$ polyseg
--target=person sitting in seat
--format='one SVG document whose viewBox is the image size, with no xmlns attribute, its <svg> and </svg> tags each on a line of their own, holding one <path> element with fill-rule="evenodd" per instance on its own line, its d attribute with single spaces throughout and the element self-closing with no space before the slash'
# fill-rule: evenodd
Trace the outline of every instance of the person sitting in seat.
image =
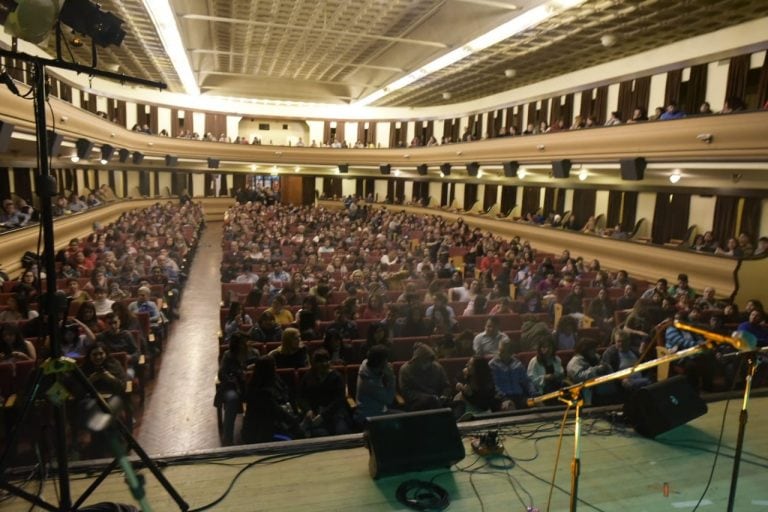
<svg viewBox="0 0 768 512">
<path fill-rule="evenodd" d="M 516 409 L 526 408 L 526 400 L 536 394 L 536 390 L 532 383 L 524 366 L 515 355 L 513 342 L 507 338 L 500 343 L 498 355 L 491 359 L 489 365 L 496 391 L 504 400 L 511 401 Z"/>
<path fill-rule="evenodd" d="M 496 412 L 502 409 L 502 398 L 495 384 L 495 376 L 490 368 L 488 360 L 482 357 L 472 356 L 463 371 L 464 381 L 456 384 L 456 395 L 453 400 L 461 405 L 461 412 L 469 414 L 487 412 Z"/>
<path fill-rule="evenodd" d="M 262 356 L 255 360 L 253 368 L 253 374 L 247 385 L 245 395 L 246 411 L 243 420 L 241 435 L 242 441 L 247 444 L 268 442 L 287 437 L 295 439 L 304 437 L 304 433 L 300 426 L 300 420 L 295 407 L 291 402 L 289 393 L 281 379 L 277 378 L 276 368 L 274 359 L 269 356 Z"/>
<path fill-rule="evenodd" d="M 303 427 L 311 437 L 346 434 L 351 431 L 351 416 L 347 407 L 345 391 L 346 387 L 344 377 L 337 371 L 331 368 L 330 356 L 326 350 L 318 349 L 313 353 L 310 371 L 305 373 L 299 385 L 298 400 L 301 412 L 304 416 Z"/>
<path fill-rule="evenodd" d="M 403 395 L 406 409 L 413 411 L 440 408 L 450 401 L 449 396 L 451 392 L 450 384 L 445 370 L 436 359 L 433 349 L 428 345 L 421 343 L 415 344 L 412 358 L 404 364 L 399 373 L 399 388 Z"/>
<path fill-rule="evenodd" d="M 528 375 L 534 390 L 534 395 L 546 394 L 561 388 L 565 377 L 565 372 L 560 358 L 555 352 L 555 342 L 551 335 L 548 337 L 540 337 L 537 342 L 537 355 L 530 360 L 527 370 Z"/>
<path fill-rule="evenodd" d="M 274 358 L 277 368 L 299 368 L 308 366 L 308 355 L 306 347 L 301 342 L 299 330 L 295 328 L 288 328 L 283 331 L 282 335 L 281 346 L 271 351 L 269 355 Z"/>
<path fill-rule="evenodd" d="M 485 330 L 477 335 L 473 341 L 473 348 L 475 356 L 494 356 L 498 354 L 500 345 L 504 342 L 509 340 L 508 336 L 499 329 L 500 324 L 498 316 L 490 316 L 486 321 Z"/>
<path fill-rule="evenodd" d="M 583 338 L 577 343 L 574 350 L 575 354 L 568 363 L 567 368 L 567 375 L 570 381 L 574 384 L 580 383 L 598 376 L 605 375 L 611 372 L 610 367 L 601 361 L 596 351 L 598 342 L 590 338 Z M 585 402 L 587 405 L 610 403 L 614 388 L 610 385 L 610 389 L 600 386 L 593 388 L 585 389 L 582 394 Z"/>
<path fill-rule="evenodd" d="M 218 376 L 219 384 L 216 396 L 216 402 L 221 404 L 224 410 L 223 427 L 223 441 L 225 445 L 232 445 L 234 441 L 234 431 L 236 415 L 241 411 L 245 388 L 245 371 L 251 369 L 253 364 L 259 356 L 259 352 L 248 346 L 247 338 L 239 333 L 230 338 L 229 347 L 222 357 L 220 362 Z"/>
<path fill-rule="evenodd" d="M 110 312 L 105 316 L 104 321 L 106 328 L 96 336 L 96 341 L 105 345 L 111 353 L 118 352 L 124 352 L 128 354 L 128 367 L 127 372 L 130 379 L 136 376 L 136 367 L 138 364 L 140 355 L 139 350 L 132 335 L 128 331 L 120 329 L 120 318 L 114 313 Z"/>
<path fill-rule="evenodd" d="M 363 362 L 358 373 L 356 392 L 357 407 L 355 411 L 355 419 L 359 426 L 363 426 L 368 418 L 399 411 L 391 407 L 394 401 L 396 390 L 396 380 L 392 366 L 389 362 L 389 349 L 381 344 L 369 349 L 367 357 Z"/>
</svg>

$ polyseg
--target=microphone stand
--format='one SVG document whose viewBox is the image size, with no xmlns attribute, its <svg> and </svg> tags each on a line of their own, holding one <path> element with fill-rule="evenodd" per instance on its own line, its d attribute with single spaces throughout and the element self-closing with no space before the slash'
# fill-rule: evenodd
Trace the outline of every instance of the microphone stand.
<svg viewBox="0 0 768 512">
<path fill-rule="evenodd" d="M 745 387 L 742 402 L 742 406 L 739 416 L 739 424 L 728 500 L 727 512 L 734 512 L 736 492 L 746 427 L 748 419 L 748 406 L 751 393 L 752 381 L 759 363 L 758 355 L 766 350 L 766 348 L 756 349 L 754 339 L 728 337 L 677 322 L 674 323 L 677 328 L 697 333 L 710 340 L 730 344 L 741 351 L 746 357 L 748 366 L 745 381 Z"/>
<path fill-rule="evenodd" d="M 571 464 L 571 483 L 569 512 L 576 512 L 578 500 L 578 486 L 581 470 L 581 409 L 583 405 L 582 393 L 584 389 L 598 386 L 616 380 L 625 378 L 636 373 L 681 359 L 697 355 L 712 349 L 716 345 L 712 342 L 708 341 L 699 345 L 638 364 L 630 368 L 624 369 L 607 375 L 595 377 L 544 395 L 528 399 L 527 404 L 531 406 L 545 402 L 552 399 L 557 399 L 573 407 L 575 412 L 574 443 L 573 458 Z"/>
</svg>

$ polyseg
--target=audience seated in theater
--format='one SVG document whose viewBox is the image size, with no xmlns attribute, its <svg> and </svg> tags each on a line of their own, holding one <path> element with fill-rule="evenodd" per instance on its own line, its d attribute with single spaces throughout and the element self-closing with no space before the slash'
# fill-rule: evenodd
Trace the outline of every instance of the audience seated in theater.
<svg viewBox="0 0 768 512">
<path fill-rule="evenodd" d="M 755 249 L 753 256 L 755 257 L 759 256 L 763 256 L 768 253 L 768 237 L 763 236 L 758 239 L 757 247 Z"/>
<path fill-rule="evenodd" d="M 101 324 L 96 314 L 96 309 L 92 301 L 87 301 L 80 304 L 75 317 L 80 322 L 91 330 L 95 334 L 99 333 L 105 328 Z"/>
<path fill-rule="evenodd" d="M 359 427 L 363 427 L 368 418 L 390 413 L 401 412 L 392 407 L 396 391 L 396 380 L 392 366 L 389 362 L 389 351 L 386 346 L 379 345 L 369 349 L 366 359 L 361 364 L 357 378 L 355 419 Z"/>
<path fill-rule="evenodd" d="M 278 440 L 304 438 L 299 413 L 291 402 L 289 393 L 281 379 L 277 378 L 276 368 L 274 359 L 268 356 L 262 356 L 255 360 L 253 367 L 253 374 L 247 385 L 245 392 L 245 400 L 246 408 L 241 433 L 242 442 L 249 444 L 269 442 Z"/>
<path fill-rule="evenodd" d="M 267 312 L 271 313 L 278 325 L 283 328 L 284 328 L 294 323 L 294 317 L 290 310 L 286 308 L 286 298 L 281 295 L 276 295 L 272 301 L 271 307 L 265 310 L 265 314 Z"/>
<path fill-rule="evenodd" d="M 562 303 L 564 315 L 583 314 L 583 302 L 585 297 L 583 289 L 581 285 L 576 282 L 571 289 L 571 292 L 564 298 Z"/>
<path fill-rule="evenodd" d="M 6 305 L 7 309 L 0 311 L 0 323 L 16 323 L 22 321 L 30 320 L 38 317 L 38 312 L 30 308 L 26 298 L 22 295 L 13 295 L 8 297 Z"/>
<path fill-rule="evenodd" d="M 485 330 L 477 335 L 473 341 L 473 350 L 475 355 L 480 357 L 487 356 L 494 356 L 498 354 L 501 343 L 509 340 L 508 336 L 499 329 L 500 322 L 498 316 L 489 316 L 485 324 Z"/>
<path fill-rule="evenodd" d="M 251 369 L 259 356 L 258 351 L 250 347 L 245 336 L 237 334 L 230 338 L 229 347 L 222 356 L 219 366 L 218 377 L 219 383 L 215 400 L 222 405 L 224 411 L 223 424 L 223 436 L 225 444 L 231 445 L 234 441 L 234 431 L 236 415 L 241 412 L 245 389 L 245 372 Z"/>
<path fill-rule="evenodd" d="M 162 318 L 158 306 L 151 298 L 151 291 L 149 287 L 143 286 L 136 291 L 137 299 L 129 304 L 129 309 L 133 314 L 142 313 L 147 313 L 149 316 L 150 323 L 153 328 L 159 327 L 162 323 Z"/>
<path fill-rule="evenodd" d="M 629 124 L 641 122 L 648 121 L 647 113 L 645 108 L 641 107 L 636 107 L 633 112 L 632 117 L 626 122 Z"/>
<path fill-rule="evenodd" d="M 702 386 L 705 391 L 712 391 L 717 363 L 713 352 L 709 351 L 673 362 L 672 366 L 682 368 L 692 386 L 698 389 Z M 665 346 L 669 352 L 673 353 L 684 350 L 706 343 L 706 339 L 701 335 L 682 329 L 677 328 L 673 323 L 666 328 L 664 336 Z M 699 325 L 698 310 L 694 309 L 689 313 L 680 312 L 675 315 L 675 320 L 684 324 L 688 324 L 700 327 L 707 327 Z"/>
<path fill-rule="evenodd" d="M 75 302 L 80 303 L 92 300 L 88 293 L 80 289 L 80 285 L 78 279 L 72 278 L 67 280 L 67 284 L 66 297 L 69 302 Z"/>
<path fill-rule="evenodd" d="M 308 366 L 308 354 L 306 346 L 301 342 L 299 331 L 295 328 L 286 328 L 282 334 L 281 345 L 270 352 L 269 355 L 274 358 L 277 368 L 299 368 Z"/>
<path fill-rule="evenodd" d="M 555 352 L 555 345 L 554 340 L 551 335 L 547 336 L 543 336 L 538 339 L 536 346 L 536 355 L 529 362 L 527 370 L 527 374 L 531 383 L 534 396 L 548 393 L 561 388 L 565 377 L 565 372 L 560 358 Z"/>
<path fill-rule="evenodd" d="M 686 117 L 685 112 L 680 111 L 676 102 L 672 101 L 668 103 L 668 104 L 663 114 L 660 115 L 659 120 L 669 120 L 680 119 Z"/>
<path fill-rule="evenodd" d="M 451 389 L 445 370 L 436 359 L 433 349 L 424 343 L 418 343 L 414 345 L 413 357 L 401 367 L 399 374 L 399 388 L 405 401 L 405 408 L 412 411 L 440 408 L 448 403 Z"/>
<path fill-rule="evenodd" d="M 303 427 L 309 436 L 314 437 L 345 434 L 351 432 L 352 420 L 346 401 L 346 388 L 344 378 L 340 373 L 331 367 L 330 355 L 323 349 L 318 349 L 313 353 L 310 370 L 305 373 L 299 385 L 298 394 L 298 402 L 300 411 L 303 416 Z"/>
<path fill-rule="evenodd" d="M 463 414 L 469 415 L 487 412 L 496 412 L 502 409 L 502 398 L 498 392 L 494 383 L 494 378 L 488 360 L 482 357 L 474 356 L 469 358 L 463 371 L 463 382 L 458 382 L 455 387 L 456 394 L 453 400 L 454 413 L 459 416 Z"/>
<path fill-rule="evenodd" d="M 752 335 L 756 340 L 758 347 L 764 347 L 768 346 L 768 327 L 765 323 L 765 313 L 759 309 L 753 309 L 749 314 L 748 320 L 739 324 L 738 331 L 745 331 Z"/>
<path fill-rule="evenodd" d="M 635 292 L 635 285 L 630 283 L 624 286 L 624 291 L 622 296 L 617 299 L 616 304 L 616 308 L 620 310 L 624 310 L 633 308 L 638 299 L 638 298 Z"/>
<path fill-rule="evenodd" d="M 301 334 L 301 339 L 307 341 L 319 338 L 319 328 L 318 330 L 319 316 L 318 301 L 316 296 L 312 295 L 306 295 L 302 301 L 302 307 L 298 311 L 296 315 L 296 325 Z"/>
<path fill-rule="evenodd" d="M 579 321 L 576 317 L 569 315 L 565 315 L 560 318 L 554 335 L 556 343 L 557 350 L 570 350 L 575 348 L 578 340 L 578 327 Z"/>
<path fill-rule="evenodd" d="M 271 342 L 282 341 L 284 333 L 282 327 L 276 322 L 273 312 L 266 310 L 262 312 L 253 328 L 248 335 L 249 339 L 258 342 Z"/>
<path fill-rule="evenodd" d="M 614 314 L 616 307 L 610 298 L 606 288 L 600 288 L 597 296 L 590 303 L 587 315 L 595 321 L 595 327 L 605 331 L 610 330 L 613 326 L 614 318 Z"/>
<path fill-rule="evenodd" d="M 36 350 L 34 344 L 24 338 L 20 329 L 16 324 L 8 323 L 0 326 L 0 362 L 14 362 L 32 360 L 36 360 L 37 356 Z"/>
<path fill-rule="evenodd" d="M 462 315 L 463 316 L 483 315 L 488 314 L 487 308 L 488 300 L 485 295 L 478 295 L 468 303 Z"/>
<path fill-rule="evenodd" d="M 602 356 L 602 362 L 609 367 L 612 373 L 635 366 L 639 361 L 639 353 L 634 349 L 631 346 L 629 333 L 620 329 L 614 329 L 611 335 L 612 339 L 612 343 L 605 351 Z M 634 390 L 649 385 L 652 381 L 641 372 L 636 372 L 618 382 L 618 394 L 622 396 L 628 391 Z"/>
<path fill-rule="evenodd" d="M 669 295 L 672 297 L 676 297 L 680 295 L 684 295 L 691 299 L 695 298 L 696 292 L 689 285 L 688 279 L 688 275 L 684 273 L 680 273 L 677 277 L 678 280 L 676 285 L 672 287 L 669 291 Z"/>
<path fill-rule="evenodd" d="M 86 326 L 80 325 L 75 318 L 69 323 L 65 323 L 61 333 L 61 351 L 62 355 L 73 358 L 85 356 L 87 350 L 95 341 L 95 336 Z M 46 340 L 46 344 L 44 350 L 44 356 L 49 356 L 51 353 L 50 340 Z"/>
<path fill-rule="evenodd" d="M 331 329 L 325 331 L 323 339 L 323 347 L 330 355 L 332 364 L 337 365 L 343 365 L 352 360 L 355 354 L 352 344 L 348 341 L 343 340 L 338 331 Z"/>
<path fill-rule="evenodd" d="M 124 352 L 128 354 L 128 377 L 133 378 L 136 374 L 136 368 L 138 364 L 140 353 L 132 334 L 126 330 L 121 329 L 119 317 L 113 313 L 108 313 L 104 319 L 106 327 L 103 331 L 96 336 L 96 341 L 105 345 L 110 353 L 119 352 Z"/>
<path fill-rule="evenodd" d="M 589 379 L 608 374 L 612 371 L 609 366 L 601 361 L 597 353 L 598 342 L 590 338 L 586 338 L 579 340 L 574 350 L 574 355 L 567 364 L 566 372 L 569 380 L 574 384 L 583 382 Z M 615 387 L 609 383 L 603 385 L 583 390 L 582 394 L 586 405 L 598 405 L 609 403 L 615 398 Z"/>
<path fill-rule="evenodd" d="M 435 303 L 427 308 L 425 314 L 425 319 L 433 324 L 434 334 L 443 335 L 454 332 L 457 325 L 457 321 L 455 313 L 452 307 L 448 303 L 445 293 L 438 293 L 435 297 Z"/>
<path fill-rule="evenodd" d="M 526 400 L 536 394 L 536 390 L 528 375 L 526 369 L 514 353 L 514 344 L 508 338 L 500 343 L 499 353 L 490 360 L 489 366 L 497 394 L 505 401 L 511 401 L 516 409 L 526 408 Z"/>
<path fill-rule="evenodd" d="M 111 312 L 112 310 L 112 306 L 115 301 L 107 298 L 107 288 L 98 286 L 94 289 L 93 294 L 94 298 L 93 303 L 97 316 L 101 317 Z"/>
<path fill-rule="evenodd" d="M 431 322 L 425 320 L 425 311 L 421 304 L 416 304 L 405 308 L 404 316 L 397 318 L 395 325 L 395 337 L 418 337 L 427 336 L 432 333 L 432 326 Z"/>
<path fill-rule="evenodd" d="M 733 257 L 736 258 L 740 258 L 744 256 L 742 251 L 736 238 L 729 238 L 726 243 L 725 247 L 719 247 L 715 249 L 714 254 L 716 255 Z"/>
<path fill-rule="evenodd" d="M 122 395 L 125 389 L 127 378 L 122 365 L 118 360 L 111 356 L 108 348 L 104 345 L 97 342 L 87 349 L 85 360 L 81 368 L 82 372 L 100 394 L 105 395 Z"/>
</svg>

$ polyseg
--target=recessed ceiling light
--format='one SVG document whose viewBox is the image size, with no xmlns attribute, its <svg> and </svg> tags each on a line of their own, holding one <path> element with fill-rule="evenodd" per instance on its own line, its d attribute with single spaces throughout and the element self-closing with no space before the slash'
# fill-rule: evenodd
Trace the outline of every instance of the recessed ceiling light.
<svg viewBox="0 0 768 512">
<path fill-rule="evenodd" d="M 616 36 L 612 34 L 604 34 L 600 39 L 601 45 L 605 47 L 611 47 L 615 45 L 617 40 Z"/>
<path fill-rule="evenodd" d="M 294 168 L 294 172 L 298 173 L 299 171 L 300 173 L 300 166 L 299 168 L 298 166 Z"/>
<path fill-rule="evenodd" d="M 251 164 L 250 166 L 250 170 L 252 171 L 256 171 L 257 167 L 258 168 L 255 164 Z"/>
<path fill-rule="evenodd" d="M 400 170 L 399 169 L 395 169 L 394 171 L 394 175 L 397 176 L 401 175 L 400 174 Z"/>
<path fill-rule="evenodd" d="M 80 159 L 77 155 L 72 155 L 70 158 L 70 160 L 74 163 L 78 163 Z"/>
</svg>

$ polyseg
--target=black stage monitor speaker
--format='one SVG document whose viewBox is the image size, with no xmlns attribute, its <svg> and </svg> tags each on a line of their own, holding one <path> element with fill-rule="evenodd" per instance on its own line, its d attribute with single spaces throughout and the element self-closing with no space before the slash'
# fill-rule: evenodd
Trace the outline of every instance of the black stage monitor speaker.
<svg viewBox="0 0 768 512">
<path fill-rule="evenodd" d="M 559 179 L 565 179 L 569 178 L 569 176 L 572 164 L 570 160 L 566 159 L 558 160 L 552 161 L 552 167 L 553 177 Z"/>
<path fill-rule="evenodd" d="M 513 178 L 517 176 L 517 172 L 519 168 L 519 162 L 515 161 L 508 161 L 504 162 L 503 161 L 504 176 L 508 178 Z"/>
<path fill-rule="evenodd" d="M 14 125 L 6 122 L 0 122 L 0 153 L 6 152 L 9 146 L 12 134 L 14 130 Z"/>
<path fill-rule="evenodd" d="M 435 410 L 379 416 L 369 419 L 365 434 L 370 453 L 369 466 L 370 474 L 374 478 L 408 472 L 443 467 L 447 468 L 465 458 L 465 450 L 452 411 L 448 409 Z"/>
<path fill-rule="evenodd" d="M 134 151 L 132 158 L 133 164 L 138 165 L 142 163 L 144 158 L 144 155 L 140 152 L 136 151 L 135 153 Z"/>
<path fill-rule="evenodd" d="M 391 165 L 389 164 L 382 164 L 379 166 L 380 174 L 383 175 L 390 175 L 391 171 Z"/>
<path fill-rule="evenodd" d="M 172 167 L 177 166 L 178 162 L 178 157 L 173 155 L 166 155 L 165 158 L 165 162 L 166 166 Z"/>
<path fill-rule="evenodd" d="M 54 132 L 50 130 L 47 130 L 47 134 L 49 154 L 53 157 L 57 157 L 59 153 L 61 145 L 63 141 L 63 135 Z"/>
<path fill-rule="evenodd" d="M 441 164 L 440 169 L 443 174 L 443 176 L 450 176 L 451 172 L 451 164 L 449 163 L 443 163 L 445 164 Z"/>
<path fill-rule="evenodd" d="M 480 166 L 477 162 L 473 162 L 466 164 L 466 167 L 468 176 L 473 177 L 477 177 Z"/>
<path fill-rule="evenodd" d="M 428 165 L 426 164 L 421 164 L 417 166 L 417 171 L 419 176 L 426 176 L 428 173 Z"/>
<path fill-rule="evenodd" d="M 708 409 L 705 403 L 688 381 L 687 377 L 680 375 L 642 388 L 632 395 L 625 404 L 624 409 L 629 419 L 634 425 L 635 430 L 643 436 L 653 438 L 667 431 L 684 424 L 706 413 Z"/>
<path fill-rule="evenodd" d="M 647 162 L 642 156 L 637 158 L 629 159 L 621 159 L 620 162 L 621 176 L 622 180 L 637 181 L 643 180 Z"/>
<path fill-rule="evenodd" d="M 343 174 L 347 174 L 349 169 L 349 164 L 338 164 L 338 167 L 339 173 Z"/>
<path fill-rule="evenodd" d="M 131 153 L 128 149 L 122 148 L 121 148 L 118 153 L 120 162 L 123 163 L 127 162 L 131 154 Z"/>
<path fill-rule="evenodd" d="M 209 157 L 208 156 L 207 162 L 209 170 L 210 169 L 218 169 L 220 165 L 220 160 Z"/>
</svg>

